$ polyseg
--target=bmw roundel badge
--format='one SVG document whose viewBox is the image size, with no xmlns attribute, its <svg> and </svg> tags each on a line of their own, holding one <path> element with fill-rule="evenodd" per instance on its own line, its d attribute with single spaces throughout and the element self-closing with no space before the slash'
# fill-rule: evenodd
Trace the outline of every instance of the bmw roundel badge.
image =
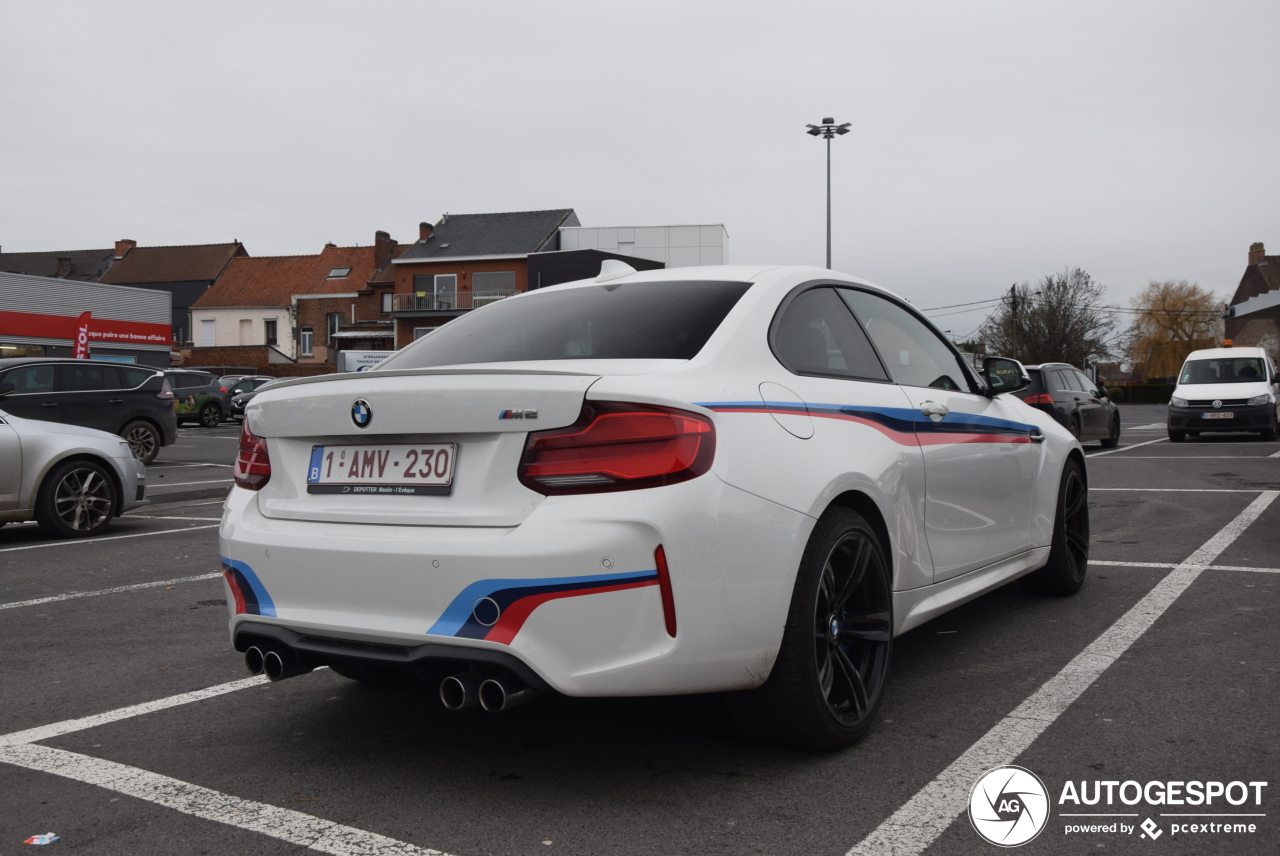
<svg viewBox="0 0 1280 856">
<path fill-rule="evenodd" d="M 371 424 L 372 418 L 372 409 L 368 402 L 362 399 L 358 399 L 353 404 L 351 410 L 351 417 L 354 424 L 359 428 L 366 428 Z"/>
</svg>

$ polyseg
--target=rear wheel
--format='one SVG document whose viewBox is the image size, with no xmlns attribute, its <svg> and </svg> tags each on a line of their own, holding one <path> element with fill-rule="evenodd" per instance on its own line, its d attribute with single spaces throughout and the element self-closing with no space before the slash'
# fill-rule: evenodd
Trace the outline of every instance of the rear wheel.
<svg viewBox="0 0 1280 856">
<path fill-rule="evenodd" d="M 215 403 L 210 402 L 204 405 L 199 412 L 199 422 L 202 427 L 209 428 L 216 427 L 222 420 L 222 413 L 220 407 Z"/>
<path fill-rule="evenodd" d="M 1078 441 L 1081 439 L 1081 428 L 1079 420 L 1077 417 L 1072 417 L 1068 427 L 1070 432 L 1074 438 Z"/>
<path fill-rule="evenodd" d="M 848 508 L 830 508 L 817 522 L 801 561 L 779 653 L 768 678 L 762 687 L 730 697 L 731 711 L 740 728 L 750 736 L 778 741 L 805 748 L 829 750 L 847 747 L 863 736 L 875 719 L 889 670 L 892 647 L 892 604 L 889 569 L 879 537 L 862 516 Z"/>
<path fill-rule="evenodd" d="M 1110 432 L 1108 437 L 1103 439 L 1101 442 L 1102 447 L 1107 448 L 1114 448 L 1118 446 L 1120 437 L 1120 419 L 1118 413 L 1112 420 Z"/>
<path fill-rule="evenodd" d="M 141 421 L 135 421 L 126 425 L 120 434 L 128 443 L 135 457 L 145 464 L 149 464 L 154 461 L 161 446 L 161 439 L 159 433 L 151 424 Z"/>
<path fill-rule="evenodd" d="M 1045 594 L 1062 595 L 1074 594 L 1082 587 L 1087 569 L 1090 541 L 1088 494 L 1083 467 L 1076 459 L 1070 459 L 1064 468 L 1059 487 L 1057 506 L 1049 559 L 1044 567 L 1028 575 L 1025 580 L 1035 590 Z"/>
<path fill-rule="evenodd" d="M 114 483 L 103 466 L 92 461 L 74 460 L 58 465 L 47 475 L 38 492 L 35 511 L 38 523 L 44 529 L 62 537 L 72 538 L 96 535 L 108 526 L 116 512 L 118 499 Z"/>
</svg>

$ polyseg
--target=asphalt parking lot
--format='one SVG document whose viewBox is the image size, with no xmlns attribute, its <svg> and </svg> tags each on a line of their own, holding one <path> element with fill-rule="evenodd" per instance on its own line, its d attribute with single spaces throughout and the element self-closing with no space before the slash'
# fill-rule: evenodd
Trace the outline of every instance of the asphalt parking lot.
<svg viewBox="0 0 1280 856">
<path fill-rule="evenodd" d="M 228 641 L 215 533 L 238 428 L 190 429 L 147 470 L 152 505 L 125 517 L 103 537 L 76 543 L 49 540 L 32 524 L 0 529 L 0 617 L 6 654 L 0 672 L 0 855 L 19 852 L 26 837 L 54 830 L 60 851 L 99 854 L 363 853 L 531 854 L 966 854 L 1004 851 L 982 843 L 965 814 L 974 780 L 991 767 L 1015 763 L 1038 774 L 1055 801 L 1067 781 L 1266 781 L 1260 805 L 1198 807 L 1056 806 L 1042 834 L 1019 850 L 1030 853 L 1279 853 L 1280 665 L 1280 445 L 1233 434 L 1170 445 L 1159 406 L 1127 406 L 1120 449 L 1088 445 L 1093 553 L 1086 587 L 1075 598 L 1047 599 L 1008 585 L 900 637 L 881 719 L 862 743 L 840 754 L 811 754 L 745 741 L 728 726 L 718 697 L 588 700 L 547 697 L 503 715 L 444 711 L 433 688 L 373 688 L 323 670 L 275 685 L 249 677 Z M 1254 833 L 1174 833 L 1172 814 L 1249 814 Z M 1138 825 L 1150 818 L 1160 832 L 1154 841 L 1141 831 L 1066 833 L 1072 823 Z M 1067 817 L 1066 813 L 1123 815 L 1103 819 Z"/>
</svg>

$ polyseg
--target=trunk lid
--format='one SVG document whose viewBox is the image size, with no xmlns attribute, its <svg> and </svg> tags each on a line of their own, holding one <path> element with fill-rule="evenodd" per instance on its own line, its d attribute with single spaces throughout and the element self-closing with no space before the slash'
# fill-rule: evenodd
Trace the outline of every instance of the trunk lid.
<svg viewBox="0 0 1280 856">
<path fill-rule="evenodd" d="M 528 432 L 571 425 L 579 416 L 587 390 L 599 378 L 598 374 L 496 368 L 492 369 L 434 369 L 366 373 L 278 387 L 261 392 L 245 408 L 251 431 L 267 440 L 272 477 L 259 492 L 259 505 L 265 517 L 338 523 L 482 527 L 518 526 L 545 497 L 520 485 L 516 472 Z M 399 495 L 307 493 L 307 474 L 315 446 L 418 444 L 456 443 L 452 484 L 447 495 Z M 366 427 L 358 427 L 352 413 L 357 401 L 364 401 L 371 416 Z"/>
</svg>

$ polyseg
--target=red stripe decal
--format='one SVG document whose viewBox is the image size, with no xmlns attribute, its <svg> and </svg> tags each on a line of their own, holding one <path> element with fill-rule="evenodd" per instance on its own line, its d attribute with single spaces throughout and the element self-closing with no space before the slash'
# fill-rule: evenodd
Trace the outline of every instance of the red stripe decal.
<svg viewBox="0 0 1280 856">
<path fill-rule="evenodd" d="M 238 586 L 230 569 L 224 567 L 223 574 L 231 590 L 234 599 L 235 609 L 235 614 L 244 614 L 247 612 L 243 594 Z"/>
<path fill-rule="evenodd" d="M 546 592 L 521 598 L 508 606 L 502 613 L 499 619 L 484 637 L 485 640 L 506 644 L 511 644 L 530 614 L 540 605 L 550 600 L 658 585 L 658 580 L 645 580 L 639 582 L 587 588 L 568 591 Z"/>
<path fill-rule="evenodd" d="M 899 432 L 875 421 L 855 415 L 810 410 L 809 415 L 813 417 L 855 422 L 873 428 L 899 445 L 916 446 L 949 445 L 971 443 L 1005 443 L 1024 444 L 1032 442 L 1027 435 L 990 434 L 957 432 L 951 433 L 926 433 L 920 434 Z M 720 410 L 716 412 L 737 413 L 773 413 L 765 408 L 735 408 L 731 410 Z"/>
</svg>

